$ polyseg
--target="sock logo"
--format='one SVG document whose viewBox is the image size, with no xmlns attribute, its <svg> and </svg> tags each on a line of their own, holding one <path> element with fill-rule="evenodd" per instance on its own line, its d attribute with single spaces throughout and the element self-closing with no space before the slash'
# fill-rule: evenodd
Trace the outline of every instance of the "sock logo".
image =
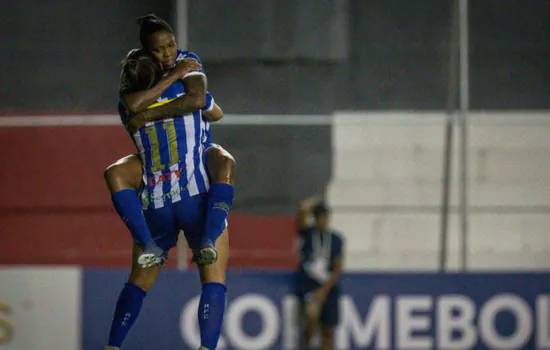
<svg viewBox="0 0 550 350">
<path fill-rule="evenodd" d="M 126 313 L 124 317 L 122 322 L 122 326 L 127 326 L 127 323 L 131 317 L 131 313 Z"/>
<path fill-rule="evenodd" d="M 203 319 L 206 320 L 209 318 L 209 310 L 210 308 L 209 304 L 205 304 L 203 307 Z"/>
<path fill-rule="evenodd" d="M 227 213 L 228 214 L 230 210 L 230 206 L 227 203 L 223 202 L 216 202 L 218 203 L 214 203 L 213 208 L 215 210 L 221 210 Z"/>
</svg>

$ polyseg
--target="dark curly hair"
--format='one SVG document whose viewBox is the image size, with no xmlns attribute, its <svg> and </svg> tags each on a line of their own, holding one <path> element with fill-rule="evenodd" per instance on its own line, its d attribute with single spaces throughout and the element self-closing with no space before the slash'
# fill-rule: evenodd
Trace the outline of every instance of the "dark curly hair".
<svg viewBox="0 0 550 350">
<path fill-rule="evenodd" d="M 172 27 L 165 21 L 153 14 L 151 14 L 138 18 L 137 21 L 140 27 L 140 31 L 139 36 L 142 47 L 147 48 L 149 44 L 149 38 L 155 33 L 159 31 L 166 31 L 174 34 Z"/>
</svg>

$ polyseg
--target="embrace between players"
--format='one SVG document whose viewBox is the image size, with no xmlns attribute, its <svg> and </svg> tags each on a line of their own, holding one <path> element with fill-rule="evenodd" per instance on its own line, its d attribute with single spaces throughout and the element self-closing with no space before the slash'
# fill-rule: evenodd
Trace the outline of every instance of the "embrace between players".
<svg viewBox="0 0 550 350">
<path fill-rule="evenodd" d="M 223 118 L 223 113 L 207 89 L 207 81 L 199 57 L 194 53 L 178 49 L 172 28 L 163 20 L 151 14 L 139 19 L 141 48 L 130 51 L 124 61 L 121 76 L 119 114 L 139 153 L 122 158 L 105 170 L 105 180 L 111 192 L 114 207 L 131 232 L 134 240 L 131 273 L 118 298 L 111 327 L 107 349 L 119 349 L 138 315 L 147 292 L 152 288 L 161 267 L 168 257 L 168 252 L 177 242 L 178 232 L 182 230 L 193 253 L 193 260 L 198 265 L 202 287 L 198 313 L 202 349 L 215 350 L 222 327 L 226 296 L 225 278 L 229 249 L 227 218 L 232 205 L 235 164 L 233 157 L 225 150 L 212 142 L 209 124 Z"/>
</svg>

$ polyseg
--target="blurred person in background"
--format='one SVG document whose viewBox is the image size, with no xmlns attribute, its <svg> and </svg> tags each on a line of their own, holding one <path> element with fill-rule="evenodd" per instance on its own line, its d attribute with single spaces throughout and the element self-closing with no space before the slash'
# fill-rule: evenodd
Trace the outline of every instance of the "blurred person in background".
<svg viewBox="0 0 550 350">
<path fill-rule="evenodd" d="M 139 19 L 141 48 L 130 51 L 124 64 L 121 79 L 119 113 L 141 156 L 130 155 L 120 160 L 106 170 L 105 177 L 112 195 L 114 205 L 132 233 L 134 240 L 132 269 L 128 280 L 118 298 L 110 332 L 107 349 L 119 349 L 138 316 L 146 294 L 152 287 L 170 249 L 176 244 L 178 231 L 183 230 L 199 267 L 202 289 L 198 314 L 202 350 L 212 350 L 216 348 L 221 333 L 226 295 L 225 278 L 229 245 L 226 219 L 232 204 L 234 161 L 228 152 L 212 142 L 208 122 L 221 119 L 223 113 L 206 90 L 206 77 L 198 56 L 188 51 L 178 50 L 172 28 L 164 21 L 152 14 Z"/>
<path fill-rule="evenodd" d="M 300 303 L 301 336 L 306 349 L 310 350 L 312 339 L 316 330 L 320 327 L 321 332 L 322 350 L 328 350 L 333 349 L 334 337 L 334 331 L 339 321 L 339 307 L 338 302 L 341 291 L 339 283 L 342 272 L 343 260 L 343 238 L 329 227 L 330 212 L 327 206 L 315 197 L 302 201 L 297 218 L 299 265 L 296 275 L 295 284 L 295 291 Z"/>
</svg>

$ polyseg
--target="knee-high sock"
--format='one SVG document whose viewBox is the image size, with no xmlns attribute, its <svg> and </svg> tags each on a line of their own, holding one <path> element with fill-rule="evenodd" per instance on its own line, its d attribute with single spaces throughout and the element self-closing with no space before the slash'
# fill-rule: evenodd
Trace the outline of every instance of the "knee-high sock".
<svg viewBox="0 0 550 350">
<path fill-rule="evenodd" d="M 208 283 L 203 286 L 199 306 L 198 314 L 200 330 L 201 346 L 211 350 L 215 350 L 219 340 L 222 329 L 226 298 L 226 286 L 219 283 Z"/>
<path fill-rule="evenodd" d="M 110 332 L 108 346 L 121 347 L 122 344 L 138 316 L 141 309 L 146 292 L 139 287 L 129 282 L 126 283 L 119 296 L 116 306 Z"/>
<path fill-rule="evenodd" d="M 112 194 L 112 201 L 117 212 L 132 234 L 134 238 L 143 249 L 153 246 L 154 244 L 151 233 L 144 217 L 142 209 L 142 205 L 134 189 L 125 189 L 120 191 L 119 191 Z"/>
<path fill-rule="evenodd" d="M 231 209 L 234 195 L 234 189 L 232 185 L 221 183 L 213 183 L 208 194 L 208 200 L 206 221 L 205 230 L 203 238 L 203 243 L 214 243 L 224 230 L 226 224 L 226 220 Z"/>
</svg>

